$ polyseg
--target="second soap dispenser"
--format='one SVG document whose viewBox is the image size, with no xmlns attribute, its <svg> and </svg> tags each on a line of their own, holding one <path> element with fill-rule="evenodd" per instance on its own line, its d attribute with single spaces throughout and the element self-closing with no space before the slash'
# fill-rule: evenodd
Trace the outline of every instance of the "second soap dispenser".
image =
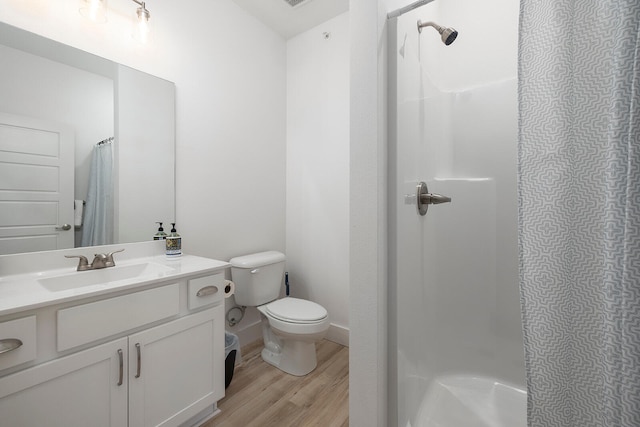
<svg viewBox="0 0 640 427">
<path fill-rule="evenodd" d="M 169 235 L 166 238 L 166 256 L 170 258 L 178 257 L 182 255 L 181 246 L 181 237 L 177 232 L 175 227 L 175 223 L 172 223 L 172 228 Z"/>
</svg>

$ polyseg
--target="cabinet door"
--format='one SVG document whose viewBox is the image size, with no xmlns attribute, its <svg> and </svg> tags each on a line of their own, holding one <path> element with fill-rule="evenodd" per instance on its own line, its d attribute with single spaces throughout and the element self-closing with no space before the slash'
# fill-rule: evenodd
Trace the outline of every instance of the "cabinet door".
<svg viewBox="0 0 640 427">
<path fill-rule="evenodd" d="M 223 307 L 219 306 L 144 331 L 129 337 L 129 388 L 130 398 L 129 417 L 130 427 L 155 426 L 177 426 L 215 403 L 224 396 L 224 340 Z"/>
<path fill-rule="evenodd" d="M 127 427 L 127 406 L 126 363 L 127 339 L 124 338 L 49 362 L 0 378 L 0 426 L 42 426 L 63 427 L 78 426 L 107 427 Z"/>
</svg>

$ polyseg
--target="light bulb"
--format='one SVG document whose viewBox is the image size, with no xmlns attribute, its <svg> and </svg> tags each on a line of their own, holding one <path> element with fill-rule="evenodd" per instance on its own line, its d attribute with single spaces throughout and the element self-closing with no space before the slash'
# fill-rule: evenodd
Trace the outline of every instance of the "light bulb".
<svg viewBox="0 0 640 427">
<path fill-rule="evenodd" d="M 144 1 L 141 7 L 137 8 L 134 18 L 133 38 L 139 42 L 145 44 L 147 43 L 149 36 L 150 29 L 149 24 L 150 15 L 149 11 L 145 8 Z"/>
<path fill-rule="evenodd" d="M 80 7 L 79 11 L 82 16 L 92 21 L 96 22 L 103 23 L 107 21 L 107 0 L 80 0 Z"/>
</svg>

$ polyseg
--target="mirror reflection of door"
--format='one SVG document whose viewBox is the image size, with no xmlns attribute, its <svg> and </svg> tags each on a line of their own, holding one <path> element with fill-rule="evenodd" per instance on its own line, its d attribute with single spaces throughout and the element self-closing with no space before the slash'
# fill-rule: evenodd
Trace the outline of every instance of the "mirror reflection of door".
<svg viewBox="0 0 640 427">
<path fill-rule="evenodd" d="M 14 253 L 70 248 L 74 246 L 74 131 L 67 126 L 57 123 L 29 117 L 0 113 L 0 255 Z"/>
</svg>

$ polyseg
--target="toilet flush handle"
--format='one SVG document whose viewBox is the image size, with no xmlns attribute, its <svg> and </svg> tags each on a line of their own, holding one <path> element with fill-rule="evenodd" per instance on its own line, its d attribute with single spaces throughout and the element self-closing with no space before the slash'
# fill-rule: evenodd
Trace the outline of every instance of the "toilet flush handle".
<svg viewBox="0 0 640 427">
<path fill-rule="evenodd" d="M 255 274 L 259 272 L 260 270 L 261 269 L 257 268 L 250 271 L 251 274 Z"/>
</svg>

